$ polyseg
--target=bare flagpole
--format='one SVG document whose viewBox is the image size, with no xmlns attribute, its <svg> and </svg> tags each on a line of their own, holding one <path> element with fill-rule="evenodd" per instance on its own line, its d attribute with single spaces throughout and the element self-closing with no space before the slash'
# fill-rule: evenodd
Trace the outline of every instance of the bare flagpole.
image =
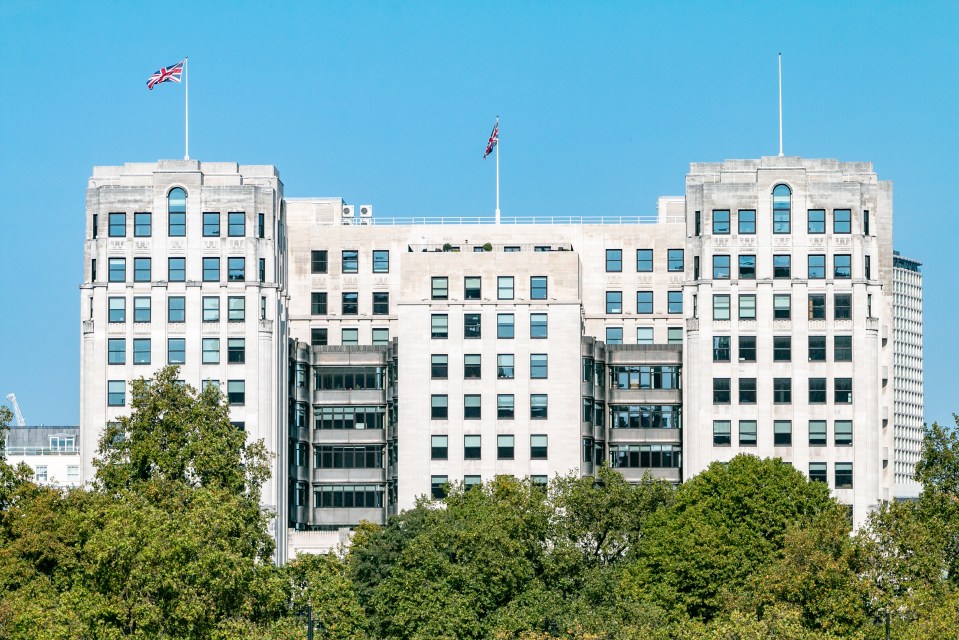
<svg viewBox="0 0 959 640">
<path fill-rule="evenodd" d="M 184 159 L 189 161 L 189 155 L 188 151 L 189 147 L 189 136 L 188 101 L 188 57 L 184 57 L 184 67 L 183 71 L 185 88 L 185 152 Z"/>
<path fill-rule="evenodd" d="M 781 51 L 778 55 L 779 77 L 779 157 L 783 156 L 783 132 L 782 109 L 782 76 L 781 55 Z"/>
<path fill-rule="evenodd" d="M 497 115 L 496 122 L 497 139 L 496 146 L 496 197 L 495 220 L 496 225 L 500 223 L 500 189 L 499 166 L 499 148 L 500 146 L 498 140 L 498 122 L 499 118 Z"/>
</svg>

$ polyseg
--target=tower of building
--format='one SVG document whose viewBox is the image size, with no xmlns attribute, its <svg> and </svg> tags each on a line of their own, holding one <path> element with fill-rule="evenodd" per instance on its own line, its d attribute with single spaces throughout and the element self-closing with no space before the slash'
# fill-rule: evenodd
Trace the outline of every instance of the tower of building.
<svg viewBox="0 0 959 640">
<path fill-rule="evenodd" d="M 915 466 L 921 455 L 924 425 L 923 374 L 923 340 L 922 281 L 921 262 L 903 256 L 894 251 L 893 261 L 894 347 L 893 377 L 894 381 L 895 497 L 899 499 L 913 499 L 919 496 L 920 486 L 914 479 Z"/>
</svg>

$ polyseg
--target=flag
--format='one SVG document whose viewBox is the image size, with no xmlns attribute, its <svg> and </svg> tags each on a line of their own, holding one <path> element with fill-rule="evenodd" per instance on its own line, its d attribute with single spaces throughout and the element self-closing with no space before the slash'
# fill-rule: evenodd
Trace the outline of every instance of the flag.
<svg viewBox="0 0 959 640">
<path fill-rule="evenodd" d="M 497 119 L 488 141 L 488 144 L 485 151 L 484 155 L 484 159 L 491 153 L 496 146 L 498 142 L 498 119 Z"/>
<path fill-rule="evenodd" d="M 157 84 L 165 82 L 172 82 L 181 83 L 181 75 L 183 71 L 184 60 L 172 66 L 164 68 L 162 68 L 154 73 L 148 80 L 147 85 L 150 90 Z"/>
</svg>

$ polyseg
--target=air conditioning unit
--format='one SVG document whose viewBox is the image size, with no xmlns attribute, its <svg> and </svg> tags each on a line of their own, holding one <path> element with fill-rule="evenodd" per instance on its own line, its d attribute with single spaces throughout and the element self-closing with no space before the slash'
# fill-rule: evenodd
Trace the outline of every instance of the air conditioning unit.
<svg viewBox="0 0 959 640">
<path fill-rule="evenodd" d="M 373 210 L 372 205 L 360 205 L 360 218 L 372 218 L 373 214 Z"/>
<path fill-rule="evenodd" d="M 355 205 L 344 205 L 342 211 L 342 218 L 355 218 Z"/>
<path fill-rule="evenodd" d="M 372 224 L 372 218 L 368 217 L 361 217 L 359 220 L 359 224 L 362 226 L 368 226 Z"/>
</svg>

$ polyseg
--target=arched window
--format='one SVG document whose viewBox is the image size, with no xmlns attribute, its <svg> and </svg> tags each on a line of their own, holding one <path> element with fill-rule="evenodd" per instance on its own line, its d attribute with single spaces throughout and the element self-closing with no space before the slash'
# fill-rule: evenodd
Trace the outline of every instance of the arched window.
<svg viewBox="0 0 959 640">
<path fill-rule="evenodd" d="M 186 235 L 186 208 L 187 194 L 182 188 L 176 187 L 169 192 L 168 197 L 168 235 L 171 237 L 181 237 Z"/>
<path fill-rule="evenodd" d="M 790 234 L 791 190 L 787 185 L 783 184 L 779 184 L 773 190 L 773 233 L 778 234 Z"/>
</svg>

